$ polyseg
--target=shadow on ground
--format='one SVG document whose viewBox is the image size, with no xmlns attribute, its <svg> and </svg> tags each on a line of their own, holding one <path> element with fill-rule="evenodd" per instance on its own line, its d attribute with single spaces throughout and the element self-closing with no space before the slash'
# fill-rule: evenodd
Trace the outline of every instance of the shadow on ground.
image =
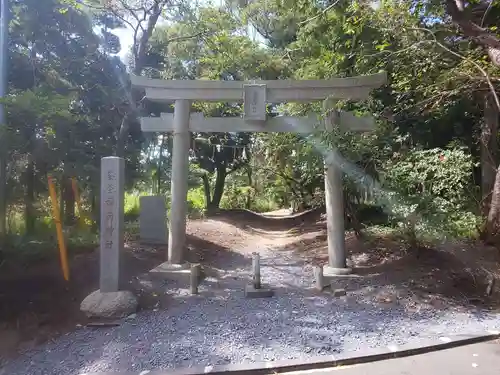
<svg viewBox="0 0 500 375">
<path fill-rule="evenodd" d="M 299 334 L 291 333 L 292 342 L 288 344 L 298 353 L 327 354 L 346 349 L 346 343 L 334 341 L 338 330 L 330 329 L 327 324 L 317 336 L 332 337 L 330 346 L 318 348 L 303 338 L 313 334 L 313 322 L 318 320 L 318 312 L 328 316 L 327 311 L 340 311 L 338 300 L 331 301 L 291 284 L 275 287 L 276 292 L 281 298 L 306 293 L 305 305 L 287 307 L 275 306 L 280 312 L 280 318 L 267 317 L 259 327 L 246 327 L 244 316 L 229 319 L 231 310 L 226 308 L 227 302 L 217 300 L 229 290 L 237 290 L 236 296 L 243 298 L 244 285 L 250 280 L 245 275 L 235 279 L 231 272 L 218 277 L 205 280 L 200 296 L 167 293 L 165 285 L 143 285 L 138 277 L 165 260 L 167 247 L 150 247 L 131 243 L 123 254 L 122 281 L 138 292 L 142 309 L 161 309 L 154 312 L 145 312 L 158 327 L 145 337 L 128 322 L 121 324 L 140 339 L 132 348 L 119 346 L 121 327 L 109 329 L 109 336 L 85 329 L 86 335 L 75 332 L 60 339 L 67 344 L 65 356 L 72 357 L 71 349 L 91 339 L 93 350 L 81 360 L 86 364 L 110 361 L 116 370 L 132 368 L 131 350 L 138 355 L 139 366 L 167 367 L 171 364 L 182 366 L 192 363 L 182 358 L 199 358 L 193 348 L 206 347 L 202 342 L 188 340 L 197 330 L 183 332 L 183 336 L 172 328 L 172 324 L 185 324 L 183 315 L 175 307 L 189 302 L 192 312 L 199 308 L 216 309 L 213 315 L 219 317 L 216 322 L 209 321 L 200 329 L 208 335 L 218 336 L 224 328 L 231 334 L 221 338 L 204 355 L 211 364 L 224 363 L 232 356 L 224 352 L 225 341 L 235 340 L 243 353 L 245 347 L 263 349 L 256 342 L 256 336 L 266 336 L 266 326 L 282 324 L 284 332 L 296 323 Z M 484 297 L 485 277 L 469 258 L 463 255 L 464 244 L 456 244 L 456 249 L 421 249 L 418 253 L 406 251 L 405 246 L 397 236 L 367 236 L 360 240 L 348 234 L 347 248 L 359 278 L 345 287 L 354 294 L 363 287 L 364 300 L 355 304 L 360 311 L 383 307 L 387 312 L 377 315 L 376 324 L 370 321 L 358 327 L 356 319 L 343 321 L 342 314 L 331 325 L 345 324 L 347 329 L 355 323 L 356 335 L 369 334 L 384 337 L 379 327 L 401 318 L 392 316 L 391 312 L 403 311 L 417 321 L 426 307 L 444 310 L 452 306 L 467 308 L 476 305 L 475 316 L 481 318 L 482 308 L 499 306 L 497 299 Z M 79 311 L 79 304 L 88 293 L 98 288 L 98 251 L 75 256 L 71 260 L 72 279 L 68 284 L 62 280 L 56 254 L 53 261 L 27 268 L 2 268 L 0 275 L 0 355 L 11 354 L 10 348 L 14 348 L 24 341 L 26 349 L 35 346 L 47 339 L 75 329 L 75 324 L 85 322 Z M 292 264 L 300 273 L 304 265 L 313 263 L 325 264 L 327 260 L 325 224 L 316 219 L 321 216 L 321 210 L 307 212 L 293 217 L 271 218 L 244 210 L 221 213 L 213 218 L 242 229 L 257 228 L 270 231 L 291 230 L 298 237 L 295 242 L 275 249 L 279 251 L 290 251 L 302 258 Z M 201 235 L 187 235 L 188 261 L 230 271 L 250 267 L 249 253 L 234 252 L 230 241 L 224 242 L 224 232 L 205 238 Z M 476 248 L 471 245 L 464 253 L 471 254 L 482 251 L 498 264 L 499 259 L 488 250 Z M 262 301 L 263 313 L 276 302 L 272 300 Z M 173 353 L 163 357 L 150 354 L 153 350 Z M 241 361 L 254 361 L 259 359 L 241 357 Z M 272 265 L 278 271 L 283 265 Z M 112 352 L 118 352 L 118 360 L 113 356 Z"/>
<path fill-rule="evenodd" d="M 246 230 L 253 228 L 268 231 L 282 231 L 286 230 L 293 231 L 298 231 L 301 227 L 314 225 L 325 211 L 324 207 L 320 207 L 290 216 L 268 216 L 244 209 L 221 210 L 208 216 L 210 218 L 224 222 L 235 226 L 241 229 Z"/>
<path fill-rule="evenodd" d="M 62 277 L 56 248 L 53 259 L 31 264 L 4 264 L 0 271 L 0 358 L 15 355 L 17 350 L 34 347 L 50 338 L 75 329 L 77 324 L 85 325 L 88 321 L 79 310 L 80 303 L 91 292 L 99 288 L 99 249 L 75 255 L 70 258 L 70 281 L 66 282 Z M 122 288 L 131 289 L 138 294 L 140 309 L 150 309 L 168 306 L 171 297 L 162 293 L 157 293 L 141 284 L 139 276 L 160 264 L 166 259 L 167 246 L 146 246 L 133 241 L 126 244 L 121 260 L 120 283 Z M 205 264 L 212 267 L 217 267 L 221 264 L 233 264 L 235 268 L 246 264 L 244 255 L 233 252 L 228 248 L 189 234 L 186 242 L 189 249 L 187 261 Z"/>
<path fill-rule="evenodd" d="M 371 304 L 356 303 L 356 308 L 352 311 L 351 301 L 327 298 L 314 292 L 290 285 L 275 288 L 276 298 L 253 300 L 249 305 L 252 309 L 252 314 L 239 307 L 242 296 L 234 295 L 228 299 L 206 298 L 202 296 L 176 296 L 176 305 L 167 310 L 155 312 L 145 312 L 141 314 L 141 325 L 147 324 L 155 329 L 146 330 L 136 325 L 135 320 L 123 320 L 120 327 L 91 329 L 81 329 L 59 339 L 57 344 L 50 343 L 29 354 L 31 359 L 16 367 L 12 363 L 3 369 L 15 373 L 34 373 L 34 369 L 40 370 L 44 363 L 50 363 L 52 374 L 73 374 L 92 371 L 140 371 L 234 363 L 257 362 L 268 360 L 303 358 L 319 355 L 327 355 L 359 349 L 357 342 L 359 337 L 371 337 L 371 345 L 376 346 L 386 344 L 385 327 L 393 329 L 400 324 L 426 322 L 426 314 L 392 314 L 379 310 Z M 204 325 L 191 329 L 193 316 L 188 311 L 204 312 Z M 365 311 L 370 311 L 371 320 L 362 319 Z M 51 360 L 56 353 L 58 358 L 65 358 L 64 362 Z M 302 295 L 299 303 L 294 302 L 297 295 Z M 348 311 L 336 314 L 346 306 Z M 409 334 L 419 335 L 417 330 Z M 81 351 L 82 346 L 89 350 Z M 353 332 L 350 336 L 345 332 Z"/>
<path fill-rule="evenodd" d="M 213 267 L 230 266 L 230 268 L 239 268 L 248 265 L 248 258 L 236 251 L 220 244 L 215 243 L 199 237 L 187 234 L 188 249 L 187 253 L 188 259 L 187 260 L 192 263 L 201 263 L 204 265 Z"/>
<path fill-rule="evenodd" d="M 444 310 L 451 306 L 481 309 L 500 309 L 500 293 L 496 292 L 489 296 L 485 293 L 495 268 L 500 262 L 500 258 L 496 249 L 488 248 L 476 243 L 447 243 L 435 248 L 423 247 L 416 249 L 408 249 L 402 238 L 397 235 L 365 235 L 359 238 L 350 233 L 346 237 L 346 248 L 356 277 L 347 278 L 345 283 L 358 287 L 366 287 L 373 290 L 372 296 L 381 303 L 393 305 L 401 303 L 418 308 L 431 308 Z M 277 249 L 279 251 L 292 251 L 301 257 L 308 263 L 318 265 L 325 265 L 328 261 L 326 233 L 324 229 L 311 238 L 302 239 Z M 477 258 L 488 258 L 489 270 L 477 262 Z"/>
</svg>

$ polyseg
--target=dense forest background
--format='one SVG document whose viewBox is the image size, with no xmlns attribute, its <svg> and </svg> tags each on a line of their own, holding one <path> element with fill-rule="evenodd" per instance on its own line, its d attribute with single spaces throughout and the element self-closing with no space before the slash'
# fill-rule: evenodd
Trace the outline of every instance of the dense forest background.
<svg viewBox="0 0 500 375">
<path fill-rule="evenodd" d="M 288 133 L 266 134 L 192 133 L 188 200 L 191 215 L 198 216 L 223 208 L 245 208 L 260 212 L 291 206 L 300 211 L 324 203 L 323 149 L 338 149 L 345 159 L 345 190 L 346 212 L 350 224 L 358 228 L 375 222 L 402 228 L 413 236 L 463 236 L 495 241 L 500 223 L 500 176 L 498 166 L 498 124 L 499 102 L 496 91 L 500 86 L 500 1 L 423 0 L 419 1 L 313 0 L 285 0 L 223 1 L 216 4 L 183 0 L 117 0 L 104 3 L 92 0 L 9 0 L 8 95 L 4 101 L 8 118 L 0 129 L 1 155 L 6 161 L 6 212 L 0 212 L 5 221 L 3 252 L 35 251 L 56 240 L 47 183 L 49 174 L 56 180 L 64 224 L 70 243 L 95 243 L 99 203 L 99 168 L 101 156 L 120 155 L 126 159 L 126 218 L 132 224 L 137 217 L 140 194 L 163 194 L 169 199 L 171 164 L 171 135 L 141 133 L 138 117 L 172 111 L 172 107 L 162 107 L 143 101 L 143 94 L 130 89 L 129 74 L 168 79 L 250 80 L 255 79 L 325 79 L 388 72 L 388 83 L 365 102 L 338 102 L 339 109 L 374 114 L 378 128 L 367 134 L 316 134 L 306 137 Z M 195 103 L 193 107 L 209 116 L 240 116 L 242 107 L 230 103 Z M 320 103 L 307 105 L 287 104 L 274 108 L 275 113 L 301 115 L 314 111 L 321 114 Z M 116 31 L 127 27 L 134 42 L 130 50 L 122 50 Z M 70 180 L 75 177 L 83 200 L 82 213 L 78 213 Z"/>
</svg>

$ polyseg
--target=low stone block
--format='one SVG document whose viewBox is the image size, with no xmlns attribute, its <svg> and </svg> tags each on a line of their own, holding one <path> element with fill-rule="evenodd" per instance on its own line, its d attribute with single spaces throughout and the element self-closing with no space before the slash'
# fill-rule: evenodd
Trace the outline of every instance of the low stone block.
<svg viewBox="0 0 500 375">
<path fill-rule="evenodd" d="M 120 318 L 125 317 L 133 313 L 137 310 L 138 303 L 137 299 L 133 293 L 129 291 L 103 292 L 97 290 L 88 295 L 82 302 L 80 306 L 81 311 L 85 313 L 88 317 L 107 318 Z"/>
<path fill-rule="evenodd" d="M 250 284 L 245 287 L 245 297 L 248 298 L 268 298 L 273 296 L 274 295 L 274 291 L 269 288 L 264 287 L 263 285 L 260 289 L 255 289 L 255 287 L 254 286 Z"/>
<path fill-rule="evenodd" d="M 345 289 L 332 289 L 332 293 L 334 297 L 341 297 L 346 296 L 346 292 Z"/>
</svg>

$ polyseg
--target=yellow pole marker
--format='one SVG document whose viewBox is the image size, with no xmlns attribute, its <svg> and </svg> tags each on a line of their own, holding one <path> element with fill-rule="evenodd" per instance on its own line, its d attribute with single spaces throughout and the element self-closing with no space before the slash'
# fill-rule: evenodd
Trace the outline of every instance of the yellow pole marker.
<svg viewBox="0 0 500 375">
<path fill-rule="evenodd" d="M 56 225 L 56 231 L 57 235 L 60 254 L 61 265 L 63 273 L 64 279 L 69 282 L 69 268 L 68 264 L 67 251 L 64 239 L 63 231 L 61 222 L 60 213 L 55 187 L 51 177 L 48 175 L 48 183 L 49 191 L 52 203 L 53 213 L 53 219 Z"/>
<path fill-rule="evenodd" d="M 85 220 L 86 218 L 84 213 L 82 209 L 81 200 L 76 179 L 75 177 L 71 178 L 72 187 L 75 199 L 77 206 L 79 217 L 79 223 L 81 228 L 85 228 Z"/>
</svg>

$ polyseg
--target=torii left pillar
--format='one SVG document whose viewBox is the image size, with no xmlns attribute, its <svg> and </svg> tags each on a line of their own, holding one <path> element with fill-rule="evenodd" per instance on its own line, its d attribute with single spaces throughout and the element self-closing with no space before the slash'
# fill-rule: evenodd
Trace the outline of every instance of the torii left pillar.
<svg viewBox="0 0 500 375">
<path fill-rule="evenodd" d="M 186 227 L 188 179 L 189 161 L 189 153 L 190 141 L 189 126 L 191 102 L 188 100 L 175 100 L 174 121 L 171 182 L 171 204 L 169 226 L 168 255 L 168 262 L 175 265 L 183 264 L 184 260 L 184 250 L 186 242 Z"/>
</svg>

